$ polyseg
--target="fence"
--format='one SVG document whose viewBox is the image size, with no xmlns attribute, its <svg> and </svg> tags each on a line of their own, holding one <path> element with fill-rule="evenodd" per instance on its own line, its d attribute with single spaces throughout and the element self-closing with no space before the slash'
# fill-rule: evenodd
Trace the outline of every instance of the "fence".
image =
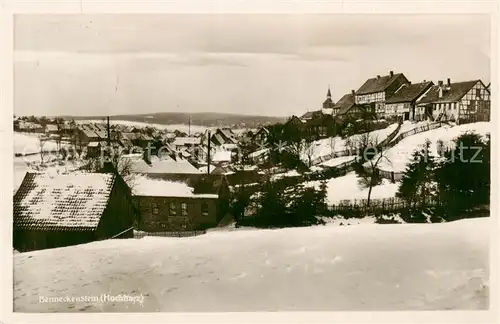
<svg viewBox="0 0 500 324">
<path fill-rule="evenodd" d="M 407 209 L 410 207 L 407 202 L 399 198 L 393 197 L 394 198 L 370 199 L 370 205 L 368 206 L 368 199 L 343 200 L 336 204 L 328 205 L 327 208 L 328 212 L 332 215 L 341 214 L 350 214 L 356 217 L 361 217 L 373 214 L 382 214 L 393 213 Z M 430 198 L 429 198 L 424 201 L 419 202 L 418 206 L 422 208 L 436 206 L 438 202 Z"/>
<path fill-rule="evenodd" d="M 405 138 L 417 134 L 439 128 L 443 126 L 444 122 L 436 122 L 438 123 L 429 124 L 417 127 L 409 131 L 402 133 L 390 141 L 383 149 L 388 149 L 393 147 L 403 140 Z M 391 180 L 393 182 L 400 181 L 404 176 L 404 172 L 399 172 L 389 171 L 378 169 L 379 175 L 383 178 Z"/>
<path fill-rule="evenodd" d="M 134 231 L 134 238 L 142 238 L 146 236 L 163 237 L 189 237 L 201 235 L 206 234 L 206 231 L 202 230 L 204 231 L 189 231 L 167 232 L 150 232 L 138 231 Z"/>
<path fill-rule="evenodd" d="M 354 148 L 350 148 L 340 151 L 336 151 L 326 155 L 324 155 L 320 157 L 313 160 L 311 164 L 316 165 L 337 157 L 341 157 L 345 156 L 356 155 L 358 151 Z M 397 128 L 387 136 L 384 140 L 379 143 L 379 146 L 383 147 L 395 137 L 398 133 L 399 132 L 402 125 L 403 124 L 399 123 Z"/>
</svg>

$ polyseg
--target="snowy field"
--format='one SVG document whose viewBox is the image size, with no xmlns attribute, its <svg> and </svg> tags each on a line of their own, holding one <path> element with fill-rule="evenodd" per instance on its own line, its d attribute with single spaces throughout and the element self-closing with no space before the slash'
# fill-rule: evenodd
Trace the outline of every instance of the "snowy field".
<svg viewBox="0 0 500 324">
<path fill-rule="evenodd" d="M 39 138 L 40 134 L 29 133 L 25 133 L 13 132 L 14 142 L 14 154 L 20 154 L 25 155 L 37 153 L 41 152 L 40 142 Z M 44 151 L 52 151 L 57 150 L 57 145 L 55 141 L 45 141 L 43 147 Z"/>
<path fill-rule="evenodd" d="M 172 132 L 176 130 L 186 133 L 190 132 L 192 133 L 203 133 L 208 129 L 215 130 L 219 127 L 209 127 L 198 125 L 178 124 L 172 124 L 168 125 L 162 124 L 141 122 L 137 122 L 120 120 L 110 120 L 110 124 L 115 125 L 132 126 L 140 128 L 143 128 L 148 126 L 167 131 Z M 105 120 L 79 120 L 74 122 L 78 124 L 101 123 L 105 123 Z M 235 134 L 239 134 L 247 130 L 245 129 L 231 129 Z"/>
<path fill-rule="evenodd" d="M 338 152 L 343 151 L 349 148 L 349 141 L 354 144 L 360 141 L 362 134 L 357 134 L 344 139 L 340 138 L 342 137 L 327 138 L 316 141 L 312 143 L 312 152 L 304 152 L 301 155 L 301 159 L 304 161 L 308 161 L 308 153 L 312 153 L 311 158 L 313 161 L 319 158 L 330 154 L 334 152 Z M 397 127 L 397 122 L 396 124 L 392 124 L 386 128 L 370 132 L 369 135 L 371 141 L 376 142 L 381 142 L 391 134 Z"/>
<path fill-rule="evenodd" d="M 399 131 L 396 135 L 393 140 L 398 136 L 403 133 L 410 131 L 416 128 L 428 125 L 434 123 L 430 121 L 411 122 L 413 121 L 404 121 Z"/>
<path fill-rule="evenodd" d="M 240 311 L 313 311 L 468 310 L 487 309 L 489 300 L 489 235 L 491 224 L 489 217 L 436 224 L 417 224 L 336 226 L 332 225 L 273 230 L 218 231 L 195 237 L 183 238 L 148 237 L 141 239 L 111 240 L 58 249 L 14 254 L 14 310 L 18 312 L 141 312 L 168 311 L 189 312 L 198 311 L 217 312 Z M 143 304 L 122 302 L 40 303 L 38 297 L 71 296 L 99 296 L 102 294 L 144 296 Z"/>
<path fill-rule="evenodd" d="M 401 172 L 405 171 L 406 167 L 411 161 L 412 153 L 420 147 L 424 145 L 428 138 L 431 142 L 430 155 L 434 156 L 438 156 L 437 151 L 437 144 L 438 140 L 442 140 L 446 146 L 453 145 L 452 141 L 462 134 L 471 131 L 483 136 L 491 132 L 491 123 L 487 122 L 479 122 L 468 124 L 455 126 L 453 127 L 447 126 L 410 136 L 404 139 L 393 147 L 386 151 L 385 155 L 389 161 L 382 159 L 378 166 L 380 169 L 388 171 Z"/>
<path fill-rule="evenodd" d="M 18 189 L 22 182 L 27 172 L 40 172 L 40 170 L 37 170 L 32 167 L 34 165 L 39 165 L 41 161 L 40 159 L 40 155 L 28 155 L 30 156 L 14 157 L 14 182 L 13 187 L 14 193 Z M 46 172 L 54 174 L 71 172 L 77 169 L 83 165 L 83 161 L 65 161 L 64 165 L 59 165 L 58 161 L 51 161 L 55 159 L 55 155 L 50 154 L 43 158 L 47 167 L 41 170 Z"/>
<path fill-rule="evenodd" d="M 357 156 L 341 156 L 343 157 L 339 157 L 331 159 L 321 163 L 320 166 L 329 167 L 335 167 L 340 165 L 346 162 L 352 161 L 357 158 L 355 157 Z"/>
<path fill-rule="evenodd" d="M 153 123 L 139 122 L 119 120 L 110 120 L 110 124 L 112 125 L 135 126 L 133 127 L 143 128 L 147 126 L 174 132 L 176 130 L 187 133 L 189 132 L 189 130 L 193 133 L 199 132 L 203 132 L 207 129 L 211 129 L 208 127 L 197 125 L 193 125 L 189 126 L 188 124 L 175 124 L 169 125 Z M 79 120 L 74 122 L 78 124 L 101 123 L 105 123 L 105 120 Z"/>
<path fill-rule="evenodd" d="M 348 173 L 344 176 L 334 178 L 327 180 L 327 204 L 338 204 L 341 200 L 367 199 L 369 188 L 361 188 L 358 184 L 359 178 L 354 171 Z M 384 178 L 382 184 L 372 188 L 371 199 L 393 198 L 398 190 L 399 182 L 393 183 Z M 312 181 L 304 183 L 307 186 L 313 186 L 319 190 L 321 183 L 320 181 Z"/>
</svg>

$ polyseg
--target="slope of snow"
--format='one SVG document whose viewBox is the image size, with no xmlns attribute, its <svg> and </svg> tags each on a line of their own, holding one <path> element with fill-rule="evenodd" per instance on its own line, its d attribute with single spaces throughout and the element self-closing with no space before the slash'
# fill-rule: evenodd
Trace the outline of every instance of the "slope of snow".
<svg viewBox="0 0 500 324">
<path fill-rule="evenodd" d="M 330 154 L 334 152 L 339 152 L 348 149 L 350 145 L 347 144 L 350 142 L 354 145 L 351 146 L 356 146 L 355 144 L 361 140 L 363 134 L 357 134 L 344 139 L 340 138 L 342 137 L 327 138 L 315 141 L 311 144 L 310 152 L 303 152 L 301 155 L 301 159 L 304 161 L 308 161 L 308 153 L 312 153 L 311 158 L 313 161 L 319 158 Z M 373 131 L 369 133 L 370 141 L 375 142 L 381 142 L 386 138 L 397 128 L 398 124 L 396 123 L 382 129 Z M 303 151 L 310 151 L 307 149 Z"/>
<path fill-rule="evenodd" d="M 257 311 L 365 311 L 471 309 L 488 309 L 489 287 L 489 241 L 487 233 L 492 224 L 489 217 L 437 224 L 416 224 L 337 226 L 333 225 L 271 230 L 214 231 L 204 235 L 184 238 L 147 237 L 142 239 L 110 240 L 71 247 L 26 253 L 14 253 L 14 311 L 19 312 L 143 312 L 166 311 L 189 312 L 197 311 L 218 312 Z M 143 296 L 142 303 L 108 302 L 84 302 L 40 303 L 37 296 L 100 296 L 101 294 Z"/>
<path fill-rule="evenodd" d="M 434 122 L 428 121 L 413 122 L 411 121 L 404 121 L 399 131 L 396 135 L 393 140 L 398 136 L 403 133 L 407 132 L 419 127 L 427 125 L 432 123 Z"/>
<path fill-rule="evenodd" d="M 188 197 L 211 198 L 218 198 L 218 195 L 214 194 L 194 194 L 193 189 L 186 184 L 182 182 L 169 181 L 152 179 L 142 176 L 137 176 L 132 179 L 132 191 L 133 195 L 156 197 Z"/>
<path fill-rule="evenodd" d="M 327 204 L 337 204 L 343 200 L 367 199 L 369 189 L 360 187 L 358 183 L 359 178 L 355 172 L 348 172 L 345 176 L 334 178 L 327 180 Z M 399 183 L 392 183 L 388 180 L 384 179 L 381 185 L 376 186 L 372 188 L 371 199 L 389 198 L 394 197 L 399 187 Z M 313 186 L 319 190 L 321 182 L 318 181 L 305 182 L 305 186 Z"/>
<path fill-rule="evenodd" d="M 216 129 L 216 127 L 208 127 L 197 125 L 192 125 L 190 126 L 186 124 L 173 124 L 169 125 L 153 123 L 139 122 L 119 120 L 110 120 L 110 124 L 115 125 L 131 126 L 140 128 L 144 128 L 148 126 L 163 130 L 172 131 L 177 130 L 186 133 L 190 132 L 193 133 L 199 132 L 201 133 L 208 129 Z M 104 120 L 79 120 L 74 122 L 78 124 L 99 123 L 104 123 Z"/>
<path fill-rule="evenodd" d="M 355 156 L 341 156 L 343 157 L 339 157 L 331 159 L 321 163 L 320 165 L 322 166 L 329 167 L 334 167 L 342 164 L 343 163 L 350 161 L 352 161 L 357 157 Z"/>
<path fill-rule="evenodd" d="M 45 167 L 35 168 L 35 166 L 41 164 L 40 155 L 28 155 L 30 156 L 14 157 L 14 193 L 18 189 L 22 182 L 27 172 L 43 172 L 51 174 L 64 174 L 72 172 L 79 168 L 83 165 L 83 161 L 79 160 L 69 161 L 65 161 L 59 165 L 59 162 L 54 160 L 55 157 L 51 155 L 44 158 L 44 160 L 46 163 Z"/>
<path fill-rule="evenodd" d="M 293 177 L 300 176 L 300 172 L 299 174 L 296 170 L 290 170 L 290 171 L 283 173 L 278 173 L 271 176 L 271 180 L 273 181 L 284 178 L 289 177 Z"/>
<path fill-rule="evenodd" d="M 14 153 L 17 154 L 27 155 L 30 154 L 39 153 L 41 150 L 40 143 L 39 134 L 34 134 L 14 132 L 13 134 L 14 140 Z M 46 140 L 48 141 L 44 141 L 43 148 L 44 152 L 48 152 L 57 150 L 57 145 L 55 141 L 50 141 Z"/>
<path fill-rule="evenodd" d="M 462 134 L 472 131 L 483 136 L 491 132 L 491 123 L 487 122 L 478 122 L 469 124 L 454 126 L 455 127 L 445 126 L 440 128 L 406 137 L 396 145 L 385 152 L 385 155 L 389 161 L 382 159 L 378 166 L 382 170 L 398 172 L 403 172 L 406 168 L 407 164 L 411 162 L 412 153 L 421 146 L 425 145 L 427 139 L 431 140 L 430 155 L 434 156 L 438 156 L 437 149 L 437 144 L 438 140 L 442 140 L 446 146 L 453 145 L 452 141 Z"/>
</svg>

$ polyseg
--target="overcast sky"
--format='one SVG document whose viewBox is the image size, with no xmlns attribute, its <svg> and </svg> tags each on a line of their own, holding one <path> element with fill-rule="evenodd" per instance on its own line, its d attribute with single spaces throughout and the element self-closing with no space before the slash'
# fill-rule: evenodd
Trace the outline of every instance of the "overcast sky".
<svg viewBox="0 0 500 324">
<path fill-rule="evenodd" d="M 218 112 L 286 116 L 320 108 L 330 84 L 334 102 L 352 89 L 357 90 L 366 79 L 378 75 L 403 72 L 411 82 L 446 80 L 459 81 L 478 79 L 490 82 L 490 24 L 488 16 L 472 15 L 398 15 L 132 15 L 17 15 L 15 21 L 15 115 L 95 115 L 160 112 Z"/>
</svg>

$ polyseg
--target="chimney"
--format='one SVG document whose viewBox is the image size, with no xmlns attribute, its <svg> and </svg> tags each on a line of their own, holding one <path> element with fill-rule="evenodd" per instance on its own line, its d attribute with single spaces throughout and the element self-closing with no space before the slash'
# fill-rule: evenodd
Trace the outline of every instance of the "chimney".
<svg viewBox="0 0 500 324">
<path fill-rule="evenodd" d="M 355 90 L 351 90 L 352 95 L 355 95 Z"/>
<path fill-rule="evenodd" d="M 451 86 L 451 80 L 449 77 L 447 80 L 447 85 L 450 86 Z"/>
<path fill-rule="evenodd" d="M 423 82 L 424 83 L 428 82 L 424 79 Z"/>
<path fill-rule="evenodd" d="M 377 80 L 381 79 L 380 78 L 380 75 L 377 75 Z"/>
<path fill-rule="evenodd" d="M 391 71 L 389 72 L 390 76 L 391 77 L 395 76 L 394 75 L 393 71 Z"/>
<path fill-rule="evenodd" d="M 438 81 L 438 86 L 441 87 L 443 86 L 443 81 L 441 80 Z"/>
</svg>

